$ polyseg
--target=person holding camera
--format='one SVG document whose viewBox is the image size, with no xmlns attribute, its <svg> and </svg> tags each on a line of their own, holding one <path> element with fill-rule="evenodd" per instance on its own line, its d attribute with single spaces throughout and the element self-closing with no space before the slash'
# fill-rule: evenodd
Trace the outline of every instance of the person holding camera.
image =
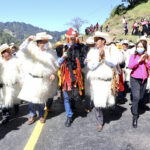
<svg viewBox="0 0 150 150">
<path fill-rule="evenodd" d="M 143 102 L 143 99 L 147 84 L 147 80 L 148 76 L 149 76 L 148 71 L 150 68 L 150 58 L 148 54 L 147 53 L 147 41 L 145 40 L 139 40 L 136 45 L 136 49 L 135 53 L 130 56 L 129 64 L 128 66 L 132 71 L 130 76 L 131 90 L 133 98 L 132 104 L 132 108 L 133 120 L 132 124 L 134 128 L 137 128 L 137 122 L 139 115 L 138 110 L 138 106 L 141 99 Z"/>
</svg>

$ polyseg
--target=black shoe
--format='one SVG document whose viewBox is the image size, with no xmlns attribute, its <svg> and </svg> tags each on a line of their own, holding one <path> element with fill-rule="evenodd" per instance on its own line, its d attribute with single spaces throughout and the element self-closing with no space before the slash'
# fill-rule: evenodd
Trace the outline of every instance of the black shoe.
<svg viewBox="0 0 150 150">
<path fill-rule="evenodd" d="M 65 123 L 66 128 L 67 127 L 70 127 L 71 126 L 72 118 L 68 117 L 67 118 L 67 119 Z"/>
<path fill-rule="evenodd" d="M 9 120 L 10 119 L 5 117 L 3 118 L 2 119 L 0 123 L 1 124 L 6 124 Z"/>
<path fill-rule="evenodd" d="M 134 128 L 137 128 L 137 119 L 133 119 L 133 124 L 132 124 Z"/>
<path fill-rule="evenodd" d="M 141 107 L 140 108 L 147 111 L 150 111 L 150 109 L 147 105 L 143 104 L 139 106 Z"/>
<path fill-rule="evenodd" d="M 76 113 L 75 112 L 77 111 L 75 105 L 71 105 L 72 112 Z"/>
<path fill-rule="evenodd" d="M 125 103 L 124 99 L 118 99 L 118 103 L 121 104 L 125 104 Z"/>
<path fill-rule="evenodd" d="M 14 105 L 14 108 L 15 114 L 18 114 L 19 110 L 19 105 Z"/>
<path fill-rule="evenodd" d="M 0 123 L 0 124 L 4 124 L 8 122 L 9 121 L 10 113 L 10 108 L 3 108 L 2 111 L 2 119 Z"/>
</svg>

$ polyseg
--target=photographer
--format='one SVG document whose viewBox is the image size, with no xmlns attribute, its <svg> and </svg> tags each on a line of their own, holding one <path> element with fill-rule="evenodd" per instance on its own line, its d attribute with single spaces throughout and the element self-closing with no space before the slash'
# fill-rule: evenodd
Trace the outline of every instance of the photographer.
<svg viewBox="0 0 150 150">
<path fill-rule="evenodd" d="M 130 80 L 131 86 L 131 90 L 133 98 L 132 106 L 133 120 L 133 124 L 132 124 L 135 129 L 137 126 L 137 120 L 139 115 L 138 110 L 139 101 L 143 99 L 147 84 L 147 79 L 149 75 L 148 74 L 148 69 L 150 69 L 150 58 L 147 53 L 147 41 L 145 40 L 139 40 L 136 45 L 136 50 L 134 54 L 132 55 L 131 55 L 128 67 L 131 69 L 132 69 Z"/>
</svg>

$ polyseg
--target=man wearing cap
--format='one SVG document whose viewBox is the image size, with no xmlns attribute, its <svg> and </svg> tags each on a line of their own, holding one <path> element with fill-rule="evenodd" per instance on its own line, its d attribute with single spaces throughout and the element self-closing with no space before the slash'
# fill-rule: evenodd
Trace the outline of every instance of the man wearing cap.
<svg viewBox="0 0 150 150">
<path fill-rule="evenodd" d="M 47 34 L 46 32 L 40 32 L 42 33 L 37 33 L 36 36 L 31 36 L 23 42 L 23 43 L 20 47 L 20 49 L 24 54 L 23 68 L 25 76 L 24 79 L 21 92 L 20 92 L 18 97 L 22 100 L 28 101 L 29 103 L 29 114 L 30 116 L 27 123 L 28 125 L 32 124 L 35 120 L 37 116 L 37 115 L 35 111 L 35 104 L 38 104 L 39 108 L 39 113 L 40 121 L 41 123 L 45 123 L 44 112 L 45 103 L 47 102 L 48 98 L 52 98 L 56 93 L 57 87 L 57 81 L 55 78 L 56 73 L 57 69 L 57 57 L 56 55 L 50 47 L 49 44 L 48 40 L 53 38 L 52 37 L 52 36 Z"/>
<path fill-rule="evenodd" d="M 4 44 L 0 46 L 0 80 L 1 88 L 0 86 L 1 94 L 1 99 L 3 108 L 2 109 L 2 123 L 6 123 L 8 121 L 10 114 L 10 108 L 15 107 L 15 113 L 17 113 L 19 109 L 18 105 L 20 102 L 20 101 L 17 97 L 21 89 L 20 84 L 21 77 L 20 76 L 20 64 L 18 60 L 16 58 L 12 57 L 9 45 L 8 44 Z"/>
<path fill-rule="evenodd" d="M 61 77 L 59 82 L 63 92 L 64 99 L 64 103 L 67 119 L 65 123 L 66 128 L 71 126 L 73 113 L 72 109 L 75 109 L 75 101 L 79 100 L 80 98 L 83 94 L 84 87 L 83 82 L 82 70 L 80 69 L 84 66 L 83 62 L 85 58 L 85 53 L 83 47 L 85 45 L 77 43 L 77 35 L 73 30 L 71 34 L 68 38 L 70 39 L 71 43 L 67 45 L 64 46 L 64 49 L 62 54 L 58 59 L 58 63 L 60 67 Z"/>
<path fill-rule="evenodd" d="M 88 80 L 90 80 L 91 92 L 90 91 L 91 97 L 92 101 L 93 100 L 95 108 L 95 115 L 97 122 L 97 130 L 100 132 L 102 130 L 103 124 L 103 113 L 102 108 L 107 108 L 114 105 L 115 103 L 115 96 L 117 95 L 118 89 L 118 82 L 117 77 L 120 72 L 120 69 L 118 64 L 122 62 L 123 58 L 123 56 L 119 50 L 114 46 L 105 46 L 107 45 L 105 44 L 110 42 L 110 38 L 108 34 L 101 32 L 95 32 L 94 38 L 95 44 L 96 42 L 96 47 L 92 48 L 87 55 L 87 66 L 89 70 L 87 76 Z"/>
</svg>

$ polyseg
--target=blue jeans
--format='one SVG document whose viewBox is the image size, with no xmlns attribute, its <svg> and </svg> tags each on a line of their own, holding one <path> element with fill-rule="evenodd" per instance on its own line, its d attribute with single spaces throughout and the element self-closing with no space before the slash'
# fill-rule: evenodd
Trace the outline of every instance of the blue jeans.
<svg viewBox="0 0 150 150">
<path fill-rule="evenodd" d="M 73 113 L 72 112 L 71 105 L 69 99 L 68 93 L 65 91 L 63 92 L 64 98 L 64 104 L 67 117 L 72 117 Z"/>
<path fill-rule="evenodd" d="M 28 106 L 29 106 L 29 115 L 32 117 L 36 115 L 35 106 L 36 105 L 30 102 Z M 38 104 L 39 110 L 39 117 L 44 117 L 45 109 L 44 111 L 45 104 Z"/>
</svg>

